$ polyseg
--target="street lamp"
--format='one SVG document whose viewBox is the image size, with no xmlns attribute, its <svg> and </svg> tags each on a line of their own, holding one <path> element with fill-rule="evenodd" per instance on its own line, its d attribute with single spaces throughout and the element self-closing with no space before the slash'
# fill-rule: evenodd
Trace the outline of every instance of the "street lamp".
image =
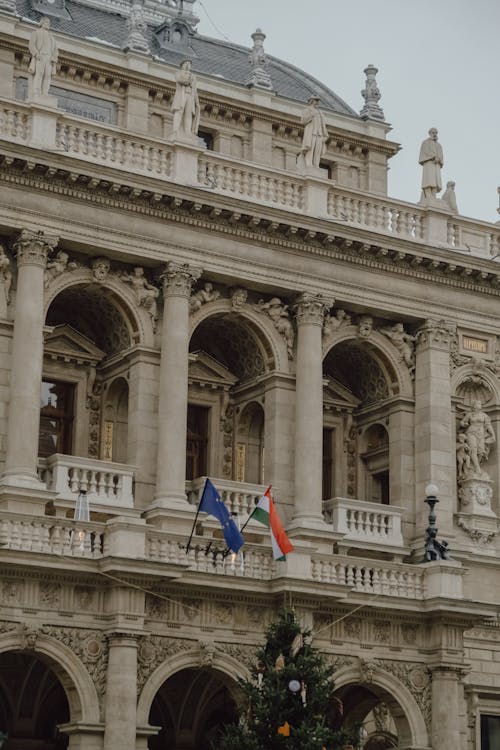
<svg viewBox="0 0 500 750">
<path fill-rule="evenodd" d="M 438 528 L 436 525 L 436 520 L 435 505 L 439 502 L 438 495 L 439 490 L 436 485 L 430 484 L 425 487 L 425 501 L 429 506 L 428 526 L 425 533 L 424 562 L 428 562 L 443 559 L 449 559 L 448 542 L 444 541 L 440 542 L 437 538 Z"/>
</svg>

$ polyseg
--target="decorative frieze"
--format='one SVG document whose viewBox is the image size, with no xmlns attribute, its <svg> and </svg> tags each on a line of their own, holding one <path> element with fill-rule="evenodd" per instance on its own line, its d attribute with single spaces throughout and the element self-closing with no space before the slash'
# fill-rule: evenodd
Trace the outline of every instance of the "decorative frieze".
<svg viewBox="0 0 500 750">
<path fill-rule="evenodd" d="M 53 236 L 47 235 L 42 231 L 35 232 L 30 230 L 24 229 L 14 244 L 14 250 L 16 254 L 17 262 L 17 266 L 35 265 L 45 269 L 48 258 L 58 243 L 58 238 Z"/>
</svg>

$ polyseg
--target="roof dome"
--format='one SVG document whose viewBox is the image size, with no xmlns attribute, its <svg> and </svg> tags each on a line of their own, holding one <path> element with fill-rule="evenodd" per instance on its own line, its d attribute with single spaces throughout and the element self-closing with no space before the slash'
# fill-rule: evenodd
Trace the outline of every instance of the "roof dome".
<svg viewBox="0 0 500 750">
<path fill-rule="evenodd" d="M 128 0 L 25 0 L 17 0 L 17 11 L 21 17 L 35 21 L 46 15 L 50 17 L 52 29 L 69 35 L 120 49 L 125 47 L 128 34 L 127 24 L 132 7 L 139 3 L 144 19 L 144 34 L 145 44 L 153 58 L 177 66 L 182 59 L 189 57 L 192 61 L 193 70 L 200 74 L 211 76 L 248 88 L 248 81 L 251 70 L 250 49 L 228 42 L 205 37 L 196 32 L 197 19 L 193 12 L 194 0 L 167 0 L 163 3 L 156 0 L 133 0 L 133 4 Z M 279 96 L 304 103 L 313 95 L 319 96 L 323 107 L 344 115 L 359 118 L 358 114 L 324 84 L 291 64 L 270 56 L 266 56 L 266 70 L 272 83 L 272 90 Z"/>
</svg>

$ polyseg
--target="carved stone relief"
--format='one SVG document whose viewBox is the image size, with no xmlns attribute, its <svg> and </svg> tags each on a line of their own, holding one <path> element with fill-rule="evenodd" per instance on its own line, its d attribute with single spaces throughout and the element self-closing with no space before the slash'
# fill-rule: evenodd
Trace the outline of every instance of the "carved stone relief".
<svg viewBox="0 0 500 750">
<path fill-rule="evenodd" d="M 175 639 L 166 637 L 154 636 L 145 636 L 138 639 L 138 661 L 137 690 L 139 695 L 148 679 L 155 669 L 169 658 L 177 654 L 186 652 L 195 648 L 195 642 L 185 639 Z"/>
<path fill-rule="evenodd" d="M 323 324 L 323 335 L 325 338 L 329 336 L 334 332 L 343 327 L 351 325 L 351 316 L 342 309 L 336 309 L 333 315 L 327 314 L 325 316 Z"/>
<path fill-rule="evenodd" d="M 0 318 L 7 318 L 7 308 L 11 301 L 12 272 L 10 266 L 11 266 L 11 262 L 5 251 L 4 247 L 0 243 Z"/>
<path fill-rule="evenodd" d="M 412 375 L 415 369 L 415 336 L 409 334 L 405 332 L 404 327 L 402 323 L 397 323 L 391 326 L 381 327 L 378 331 L 388 338 L 397 350 L 400 356 L 400 360 L 407 366 Z"/>
<path fill-rule="evenodd" d="M 431 674 L 425 665 L 417 663 L 393 661 L 381 659 L 374 659 L 373 662 L 376 666 L 392 674 L 398 679 L 407 687 L 414 698 L 420 709 L 427 727 L 430 728 L 432 715 L 431 690 Z"/>
<path fill-rule="evenodd" d="M 104 698 L 106 686 L 106 675 L 108 656 L 108 649 L 106 636 L 99 631 L 87 630 L 46 625 L 40 629 L 40 633 L 55 639 L 62 643 L 72 650 L 75 655 L 79 657 L 86 668 L 101 700 Z"/>
<path fill-rule="evenodd" d="M 44 281 L 45 288 L 48 288 L 53 280 L 65 272 L 74 270 L 78 267 L 76 262 L 72 261 L 69 261 L 69 256 L 65 251 L 60 250 L 54 259 L 47 262 L 45 270 Z"/>
<path fill-rule="evenodd" d="M 119 273 L 120 280 L 126 284 L 128 284 L 132 287 L 137 305 L 143 307 L 148 313 L 151 319 L 153 330 L 155 330 L 158 317 L 157 310 L 157 299 L 160 294 L 160 289 L 149 282 L 142 267 L 138 266 L 134 268 L 132 273 L 126 272 Z"/>
<path fill-rule="evenodd" d="M 293 350 L 295 338 L 295 333 L 289 311 L 289 306 L 281 301 L 279 297 L 273 297 L 267 302 L 262 299 L 252 307 L 258 312 L 266 314 L 272 321 L 275 328 L 285 341 L 287 348 L 288 358 L 293 360 Z"/>
<path fill-rule="evenodd" d="M 205 304 L 209 302 L 216 301 L 221 295 L 220 291 L 216 290 L 211 282 L 206 281 L 200 289 L 192 293 L 190 299 L 190 312 L 193 313 L 197 311 Z"/>
</svg>

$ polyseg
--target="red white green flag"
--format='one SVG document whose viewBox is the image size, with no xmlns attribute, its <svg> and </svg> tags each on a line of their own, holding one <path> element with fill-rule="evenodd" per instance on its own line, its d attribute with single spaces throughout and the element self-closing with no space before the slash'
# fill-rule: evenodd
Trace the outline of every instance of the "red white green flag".
<svg viewBox="0 0 500 750">
<path fill-rule="evenodd" d="M 273 501 L 271 494 L 271 486 L 269 486 L 265 493 L 260 499 L 252 514 L 252 518 L 262 523 L 270 529 L 273 556 L 275 560 L 286 560 L 286 554 L 294 549 L 284 530 Z"/>
</svg>

